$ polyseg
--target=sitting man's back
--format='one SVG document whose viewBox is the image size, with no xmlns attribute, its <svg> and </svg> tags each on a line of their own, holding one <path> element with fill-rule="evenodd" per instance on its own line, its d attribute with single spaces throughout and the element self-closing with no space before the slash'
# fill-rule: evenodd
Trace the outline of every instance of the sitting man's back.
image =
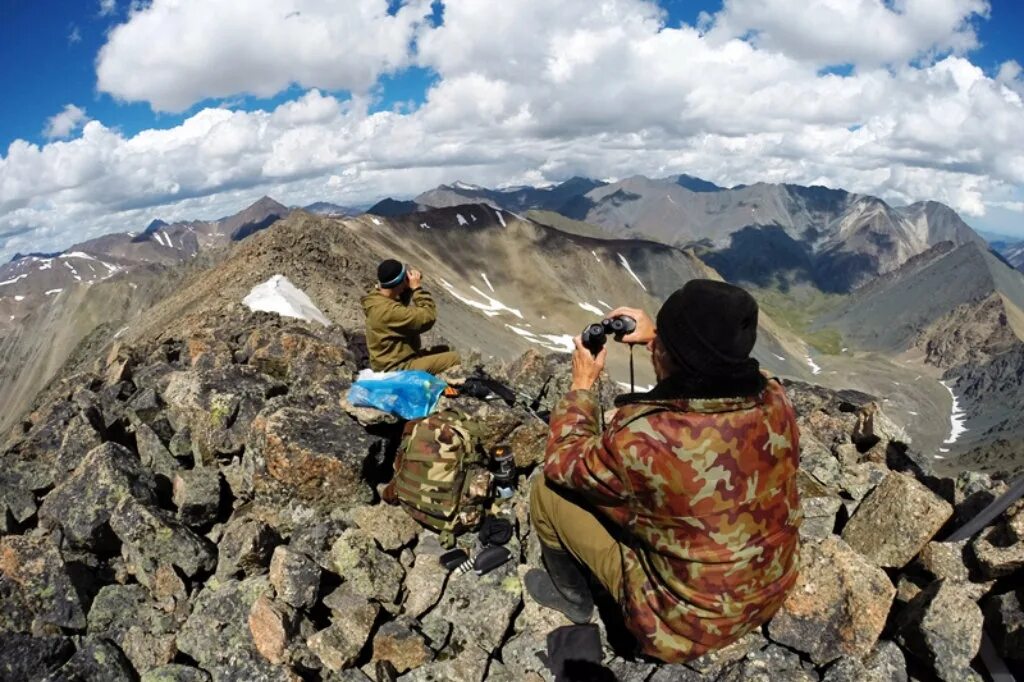
<svg viewBox="0 0 1024 682">
<path fill-rule="evenodd" d="M 417 270 L 411 269 L 394 260 L 385 260 L 378 267 L 378 286 L 361 299 L 366 319 L 366 337 L 371 369 L 378 371 L 413 369 L 437 374 L 460 363 L 459 354 L 445 349 L 423 350 L 420 335 L 431 329 L 436 321 L 436 308 L 430 293 L 421 287 L 421 275 Z"/>
<path fill-rule="evenodd" d="M 796 553 L 800 515 L 795 479 L 799 448 L 796 418 L 779 382 L 767 380 L 747 357 L 756 327 L 756 306 L 745 292 L 726 290 L 727 284 L 699 282 L 674 294 L 658 314 L 658 331 L 642 311 L 627 311 L 640 319 L 638 334 L 648 333 L 659 383 L 650 393 L 631 395 L 602 433 L 598 419 L 600 407 L 589 385 L 600 372 L 604 354 L 577 359 L 573 387 L 552 415 L 544 477 L 536 479 L 530 506 L 549 574 L 537 571 L 527 576 L 527 587 L 536 599 L 582 621 L 591 604 L 585 581 L 572 574 L 576 559 L 586 565 L 620 603 L 627 625 L 645 653 L 667 661 L 684 661 L 730 643 L 766 621 L 778 609 L 796 579 Z M 700 328 L 703 323 L 728 325 L 731 316 L 726 304 L 744 308 L 736 345 L 729 342 L 732 330 Z M 701 308 L 718 319 L 701 318 Z"/>
</svg>

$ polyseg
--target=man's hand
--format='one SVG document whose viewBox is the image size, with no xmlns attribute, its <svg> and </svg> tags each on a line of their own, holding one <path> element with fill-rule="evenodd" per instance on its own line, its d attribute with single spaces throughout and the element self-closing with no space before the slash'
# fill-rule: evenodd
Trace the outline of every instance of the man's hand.
<svg viewBox="0 0 1024 682">
<path fill-rule="evenodd" d="M 633 318 L 636 322 L 636 330 L 632 333 L 624 336 L 621 341 L 625 343 L 636 344 L 648 344 L 656 337 L 656 330 L 654 322 L 644 311 L 639 309 L 626 307 L 619 307 L 609 313 L 606 317 L 611 318 L 624 315 Z"/>
<path fill-rule="evenodd" d="M 586 348 L 582 344 L 581 335 L 574 338 L 575 349 L 572 360 L 572 381 L 571 390 L 590 390 L 597 381 L 604 367 L 607 354 L 607 346 L 603 347 L 596 357 Z"/>
<path fill-rule="evenodd" d="M 420 288 L 422 276 L 421 272 L 415 269 L 410 268 L 407 275 L 408 280 L 409 288 L 413 290 Z"/>
</svg>

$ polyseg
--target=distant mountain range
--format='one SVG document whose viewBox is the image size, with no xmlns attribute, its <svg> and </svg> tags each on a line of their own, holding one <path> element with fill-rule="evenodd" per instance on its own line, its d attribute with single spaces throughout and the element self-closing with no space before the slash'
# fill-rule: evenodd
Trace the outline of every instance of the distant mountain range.
<svg viewBox="0 0 1024 682">
<path fill-rule="evenodd" d="M 985 244 L 985 240 L 972 230 L 951 208 L 933 201 L 895 208 L 878 198 L 826 188 L 761 183 L 727 188 L 685 174 L 658 179 L 636 176 L 612 184 L 578 177 L 549 188 L 490 189 L 459 182 L 426 191 L 411 201 L 384 200 L 368 211 L 380 215 L 397 215 L 426 208 L 483 203 L 511 211 L 546 210 L 599 227 L 612 236 L 650 239 L 671 245 L 696 247 L 698 253 L 728 280 L 764 286 L 787 286 L 804 281 L 828 292 L 848 292 L 879 274 L 888 272 L 940 242 Z"/>
</svg>

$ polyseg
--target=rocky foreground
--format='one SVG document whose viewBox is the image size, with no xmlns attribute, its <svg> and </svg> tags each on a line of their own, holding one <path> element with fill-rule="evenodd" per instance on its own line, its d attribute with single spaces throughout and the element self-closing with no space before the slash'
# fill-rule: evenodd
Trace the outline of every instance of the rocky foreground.
<svg viewBox="0 0 1024 682">
<path fill-rule="evenodd" d="M 525 408 L 461 399 L 488 426 L 487 444 L 512 443 L 520 473 L 519 492 L 494 510 L 514 521 L 513 561 L 484 576 L 447 572 L 438 564 L 439 543 L 397 508 L 381 504 L 375 488 L 388 477 L 401 425 L 383 413 L 350 407 L 342 400 L 360 361 L 358 344 L 338 328 L 327 330 L 234 308 L 196 332 L 174 332 L 139 347 L 117 347 L 50 386 L 29 419 L 9 434 L 0 462 L 0 680 L 129 680 L 190 682 L 212 680 L 550 680 L 543 660 L 548 632 L 568 622 L 524 597 L 521 579 L 540 553 L 528 519 L 527 482 L 543 455 L 546 427 Z M 979 474 L 944 480 L 930 475 L 907 454 L 900 431 L 866 395 L 794 384 L 788 387 L 801 419 L 803 451 L 800 477 L 804 514 L 801 580 L 772 622 L 730 646 L 685 665 L 662 665 L 634 658 L 613 604 L 604 604 L 601 624 L 608 668 L 623 681 L 772 680 L 981 680 L 978 656 L 983 627 L 1012 666 L 1024 655 L 1024 505 L 1017 504 L 972 540 L 953 544 L 937 541 L 1005 489 L 1005 483 Z M 568 357 L 531 355 L 489 371 L 549 408 L 568 384 Z M 475 536 L 464 536 L 465 547 L 475 551 Z"/>
</svg>

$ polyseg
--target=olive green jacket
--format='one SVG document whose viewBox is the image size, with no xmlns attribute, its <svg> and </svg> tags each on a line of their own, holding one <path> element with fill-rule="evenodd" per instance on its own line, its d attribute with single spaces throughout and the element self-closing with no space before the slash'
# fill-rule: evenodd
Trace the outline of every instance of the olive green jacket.
<svg viewBox="0 0 1024 682">
<path fill-rule="evenodd" d="M 431 295 L 421 288 L 414 291 L 408 304 L 387 297 L 375 289 L 361 299 L 366 319 L 366 338 L 371 368 L 375 371 L 387 371 L 395 369 L 419 353 L 421 346 L 420 334 L 429 330 L 436 322 L 436 307 Z"/>
</svg>

